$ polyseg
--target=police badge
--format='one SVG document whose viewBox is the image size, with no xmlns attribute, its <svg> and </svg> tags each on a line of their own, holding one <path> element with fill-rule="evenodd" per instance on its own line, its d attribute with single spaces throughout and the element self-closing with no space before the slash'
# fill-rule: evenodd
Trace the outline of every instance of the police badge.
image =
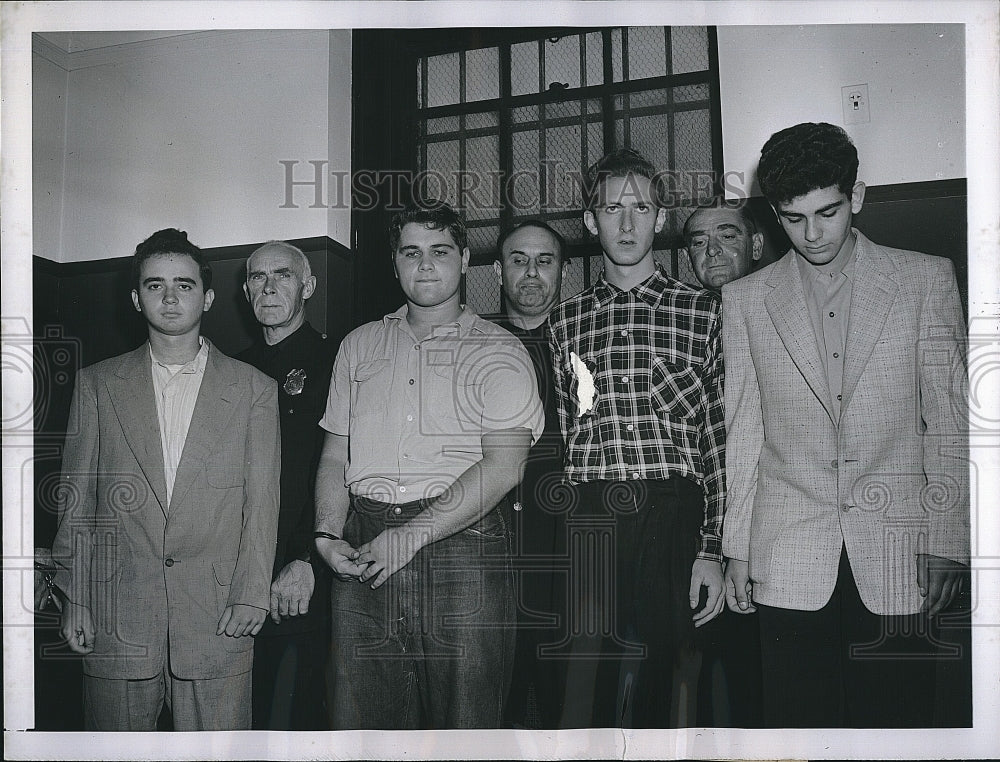
<svg viewBox="0 0 1000 762">
<path fill-rule="evenodd" d="M 307 377 L 306 373 L 304 369 L 291 369 L 288 374 L 283 386 L 284 390 L 287 394 L 292 396 L 300 394 L 303 390 L 305 381 Z"/>
</svg>

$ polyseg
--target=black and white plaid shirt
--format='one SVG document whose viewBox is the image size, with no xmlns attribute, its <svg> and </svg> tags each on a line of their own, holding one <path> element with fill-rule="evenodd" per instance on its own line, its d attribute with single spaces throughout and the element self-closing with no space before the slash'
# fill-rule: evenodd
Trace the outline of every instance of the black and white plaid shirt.
<svg viewBox="0 0 1000 762">
<path fill-rule="evenodd" d="M 675 281 L 658 269 L 653 275 L 627 292 L 619 289 L 600 277 L 593 286 L 557 306 L 550 315 L 551 339 L 560 426 L 567 445 L 566 474 L 572 483 L 605 480 L 662 480 L 683 476 L 702 485 L 706 504 L 699 558 L 720 560 L 725 487 L 724 470 L 725 432 L 720 300 L 715 294 Z M 579 375 L 589 375 L 594 379 L 593 408 L 581 414 Z M 575 371 L 571 353 L 581 360 L 588 371 Z"/>
</svg>

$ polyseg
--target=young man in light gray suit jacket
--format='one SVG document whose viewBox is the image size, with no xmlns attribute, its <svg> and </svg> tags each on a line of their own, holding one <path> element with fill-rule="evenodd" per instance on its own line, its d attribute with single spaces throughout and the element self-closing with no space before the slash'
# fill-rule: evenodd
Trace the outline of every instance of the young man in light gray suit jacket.
<svg viewBox="0 0 1000 762">
<path fill-rule="evenodd" d="M 253 641 L 267 614 L 277 526 L 280 460 L 275 381 L 247 365 L 227 357 L 200 335 L 201 317 L 212 305 L 211 270 L 183 231 L 160 230 L 136 248 L 132 302 L 148 323 L 149 341 L 136 350 L 83 369 L 78 376 L 70 416 L 78 424 L 65 443 L 59 523 L 53 549 L 57 584 L 65 596 L 61 630 L 72 650 L 84 655 L 84 717 L 86 730 L 155 730 L 162 706 L 169 706 L 176 730 L 249 730 Z"/>
<path fill-rule="evenodd" d="M 864 199 L 865 185 L 857 181 L 858 153 L 843 129 L 832 125 L 806 123 L 774 133 L 762 149 L 757 181 L 794 246 L 779 262 L 723 287 L 728 499 L 724 528 L 728 605 L 736 612 L 760 611 L 765 722 L 774 727 L 917 727 L 931 725 L 936 648 L 932 618 L 949 606 L 960 588 L 969 558 L 969 511 L 964 320 L 950 260 L 876 245 L 850 225 Z"/>
</svg>

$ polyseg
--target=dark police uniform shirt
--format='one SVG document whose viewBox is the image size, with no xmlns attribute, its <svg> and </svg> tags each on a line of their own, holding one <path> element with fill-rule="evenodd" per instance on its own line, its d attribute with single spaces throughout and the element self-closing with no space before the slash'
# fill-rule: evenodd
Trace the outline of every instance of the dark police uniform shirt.
<svg viewBox="0 0 1000 762">
<path fill-rule="evenodd" d="M 553 562 L 565 554 L 566 537 L 565 516 L 571 495 L 563 485 L 563 442 L 559 426 L 547 322 L 531 330 L 518 327 L 501 315 L 490 318 L 520 340 L 532 360 L 539 392 L 543 403 L 545 421 L 543 434 L 529 451 L 523 480 L 515 491 L 516 509 L 512 518 L 514 535 L 513 552 L 514 558 L 552 558 Z M 521 572 L 520 597 L 530 608 L 548 611 L 552 605 L 550 572 Z"/>
<path fill-rule="evenodd" d="M 310 559 L 316 581 L 308 615 L 288 618 L 281 623 L 279 633 L 283 635 L 319 627 L 329 616 L 329 591 L 331 576 L 328 568 L 313 547 L 314 501 L 314 484 L 324 433 L 318 425 L 325 407 L 336 346 L 305 322 L 298 330 L 278 343 L 270 346 L 261 339 L 236 357 L 272 377 L 278 384 L 281 443 L 280 505 L 276 552 L 272 580 L 290 561 Z M 268 617 L 261 636 L 278 629 Z"/>
</svg>

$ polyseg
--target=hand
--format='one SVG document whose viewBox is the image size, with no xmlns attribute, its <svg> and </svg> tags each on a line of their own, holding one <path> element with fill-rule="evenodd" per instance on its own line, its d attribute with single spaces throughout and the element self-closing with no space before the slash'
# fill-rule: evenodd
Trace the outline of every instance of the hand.
<svg viewBox="0 0 1000 762">
<path fill-rule="evenodd" d="M 747 614 L 755 612 L 756 608 L 752 602 L 752 588 L 749 578 L 748 562 L 735 559 L 728 559 L 726 564 L 725 575 L 726 602 L 729 609 L 736 613 Z"/>
<path fill-rule="evenodd" d="M 34 611 L 39 612 L 45 610 L 49 599 L 49 588 L 45 580 L 45 573 L 37 568 L 33 572 L 33 599 Z"/>
<path fill-rule="evenodd" d="M 308 613 L 309 605 L 315 582 L 312 566 L 308 562 L 296 559 L 292 561 L 283 568 L 270 586 L 270 614 L 273 622 L 278 625 L 283 617 L 291 617 Z"/>
<path fill-rule="evenodd" d="M 422 546 L 418 541 L 419 535 L 404 528 L 397 527 L 384 530 L 375 539 L 359 548 L 358 564 L 367 565 L 360 578 L 362 582 L 373 581 L 371 587 L 376 589 L 386 582 L 397 571 L 406 566 Z"/>
<path fill-rule="evenodd" d="M 696 559 L 693 565 L 689 593 L 690 608 L 695 609 L 698 605 L 702 586 L 707 589 L 707 596 L 705 606 L 699 611 L 695 612 L 693 618 L 696 628 L 708 623 L 720 613 L 724 605 L 723 592 L 723 577 L 722 566 L 720 562 L 702 559 Z"/>
<path fill-rule="evenodd" d="M 355 563 L 360 552 L 344 540 L 332 540 L 318 536 L 315 540 L 315 546 L 320 555 L 331 569 L 336 577 L 343 582 L 359 578 L 364 569 L 364 565 Z"/>
<path fill-rule="evenodd" d="M 60 633 L 72 651 L 79 654 L 90 654 L 94 649 L 94 642 L 96 631 L 92 614 L 89 608 L 66 601 L 64 607 L 61 620 Z"/>
<path fill-rule="evenodd" d="M 963 577 L 969 572 L 967 566 L 953 560 L 928 554 L 917 554 L 917 585 L 924 600 L 921 611 L 933 616 L 947 609 L 961 590 Z"/>
<path fill-rule="evenodd" d="M 45 610 L 51 601 L 56 610 L 61 612 L 62 606 L 55 588 L 51 586 L 52 575 L 55 570 L 52 559 L 51 550 L 47 548 L 35 548 L 33 579 L 33 595 L 34 611 L 39 612 Z"/>
<path fill-rule="evenodd" d="M 226 608 L 221 617 L 218 625 L 216 635 L 224 634 L 231 637 L 255 636 L 260 630 L 266 617 L 266 611 L 251 605 L 241 604 L 234 604 Z"/>
</svg>

